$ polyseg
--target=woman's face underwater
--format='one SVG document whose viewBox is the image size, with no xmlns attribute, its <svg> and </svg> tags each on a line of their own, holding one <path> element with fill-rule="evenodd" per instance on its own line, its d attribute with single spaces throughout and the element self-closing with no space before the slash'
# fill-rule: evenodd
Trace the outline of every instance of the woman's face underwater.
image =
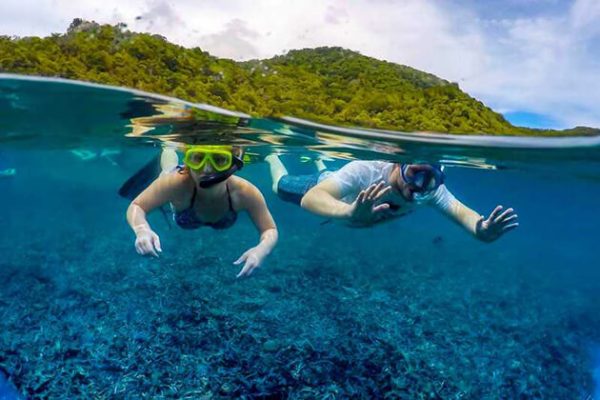
<svg viewBox="0 0 600 400">
<path fill-rule="evenodd" d="M 184 158 L 184 164 L 188 167 L 191 172 L 192 177 L 198 180 L 211 174 L 222 173 L 230 169 L 233 163 L 233 155 L 231 147 L 225 146 L 191 146 L 186 152 Z"/>
<path fill-rule="evenodd" d="M 186 152 L 184 158 L 184 164 L 189 168 L 191 177 L 200 188 L 208 188 L 226 180 L 236 171 L 242 168 L 244 162 L 236 155 L 242 151 L 235 151 L 232 146 L 224 146 L 220 145 L 212 146 L 209 145 L 205 146 L 192 146 Z"/>
</svg>

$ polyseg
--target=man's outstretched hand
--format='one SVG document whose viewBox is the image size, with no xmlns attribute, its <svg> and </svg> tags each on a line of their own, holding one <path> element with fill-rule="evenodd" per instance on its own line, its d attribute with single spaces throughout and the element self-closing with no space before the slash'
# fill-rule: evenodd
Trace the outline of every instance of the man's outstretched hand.
<svg viewBox="0 0 600 400">
<path fill-rule="evenodd" d="M 477 223 L 476 234 L 479 239 L 485 242 L 491 242 L 496 240 L 509 231 L 519 226 L 518 217 L 513 208 L 509 208 L 503 211 L 503 207 L 499 204 L 492 212 L 487 219 L 483 218 Z"/>
<path fill-rule="evenodd" d="M 351 204 L 350 213 L 350 219 L 353 223 L 365 226 L 369 226 L 381 220 L 383 216 L 383 212 L 391 207 L 386 203 L 375 205 L 377 201 L 384 197 L 390 192 L 391 188 L 390 186 L 386 186 L 384 182 L 380 182 L 377 184 L 373 184 L 366 189 L 361 191 L 354 202 Z"/>
</svg>

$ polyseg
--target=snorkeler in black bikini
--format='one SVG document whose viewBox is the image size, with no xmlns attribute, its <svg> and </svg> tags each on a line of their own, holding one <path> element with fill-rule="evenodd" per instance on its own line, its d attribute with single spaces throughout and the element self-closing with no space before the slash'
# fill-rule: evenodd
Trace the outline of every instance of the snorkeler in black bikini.
<svg viewBox="0 0 600 400">
<path fill-rule="evenodd" d="M 254 269 L 260 266 L 277 242 L 278 234 L 275 224 L 261 193 L 253 184 L 232 174 L 243 167 L 240 150 L 229 146 L 188 146 L 185 150 L 184 165 L 178 167 L 176 171 L 161 176 L 153 182 L 132 201 L 127 211 L 127 219 L 136 236 L 135 247 L 138 254 L 158 256 L 162 252 L 159 237 L 151 228 L 146 218 L 146 214 L 157 208 L 170 203 L 174 211 L 174 221 L 184 229 L 195 229 L 205 226 L 215 229 L 225 229 L 231 227 L 237 219 L 238 212 L 247 211 L 260 233 L 260 241 L 258 245 L 247 250 L 234 264 L 245 263 L 238 276 L 250 275 Z"/>
</svg>

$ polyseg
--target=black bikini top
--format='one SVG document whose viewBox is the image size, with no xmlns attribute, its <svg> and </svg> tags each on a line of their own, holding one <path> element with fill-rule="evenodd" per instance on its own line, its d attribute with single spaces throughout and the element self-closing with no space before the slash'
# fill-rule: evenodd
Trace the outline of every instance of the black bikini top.
<svg viewBox="0 0 600 400">
<path fill-rule="evenodd" d="M 189 207 L 174 214 L 174 220 L 182 229 L 197 229 L 204 226 L 208 226 L 214 229 L 225 229 L 230 227 L 237 221 L 237 214 L 233 208 L 228 184 L 226 183 L 227 196 L 228 200 L 228 211 L 221 219 L 215 222 L 205 222 L 199 219 L 196 214 L 194 209 L 194 205 L 197 193 L 196 185 L 194 185 L 194 190 Z"/>
</svg>

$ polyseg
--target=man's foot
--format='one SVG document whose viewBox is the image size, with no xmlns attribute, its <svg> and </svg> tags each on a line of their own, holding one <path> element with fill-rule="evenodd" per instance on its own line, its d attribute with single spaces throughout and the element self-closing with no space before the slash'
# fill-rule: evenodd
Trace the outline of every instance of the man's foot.
<svg viewBox="0 0 600 400">
<path fill-rule="evenodd" d="M 327 170 L 327 168 L 322 158 L 320 157 L 314 162 L 319 172 L 323 172 L 323 171 Z"/>
<path fill-rule="evenodd" d="M 322 172 L 328 169 L 327 168 L 325 164 L 321 155 L 317 155 L 319 156 L 315 159 L 311 157 L 307 156 L 302 156 L 300 157 L 300 161 L 304 163 L 308 162 L 313 161 L 318 171 Z"/>
<path fill-rule="evenodd" d="M 279 164 L 283 165 L 278 155 L 276 154 L 270 154 L 265 157 L 264 156 L 264 161 L 265 161 L 270 165 Z"/>
<path fill-rule="evenodd" d="M 284 176 L 288 174 L 288 172 L 285 166 L 281 161 L 277 154 L 271 154 L 265 157 L 265 161 L 269 164 L 270 168 L 270 172 L 272 180 L 272 189 L 274 193 L 277 193 L 279 180 Z"/>
</svg>

